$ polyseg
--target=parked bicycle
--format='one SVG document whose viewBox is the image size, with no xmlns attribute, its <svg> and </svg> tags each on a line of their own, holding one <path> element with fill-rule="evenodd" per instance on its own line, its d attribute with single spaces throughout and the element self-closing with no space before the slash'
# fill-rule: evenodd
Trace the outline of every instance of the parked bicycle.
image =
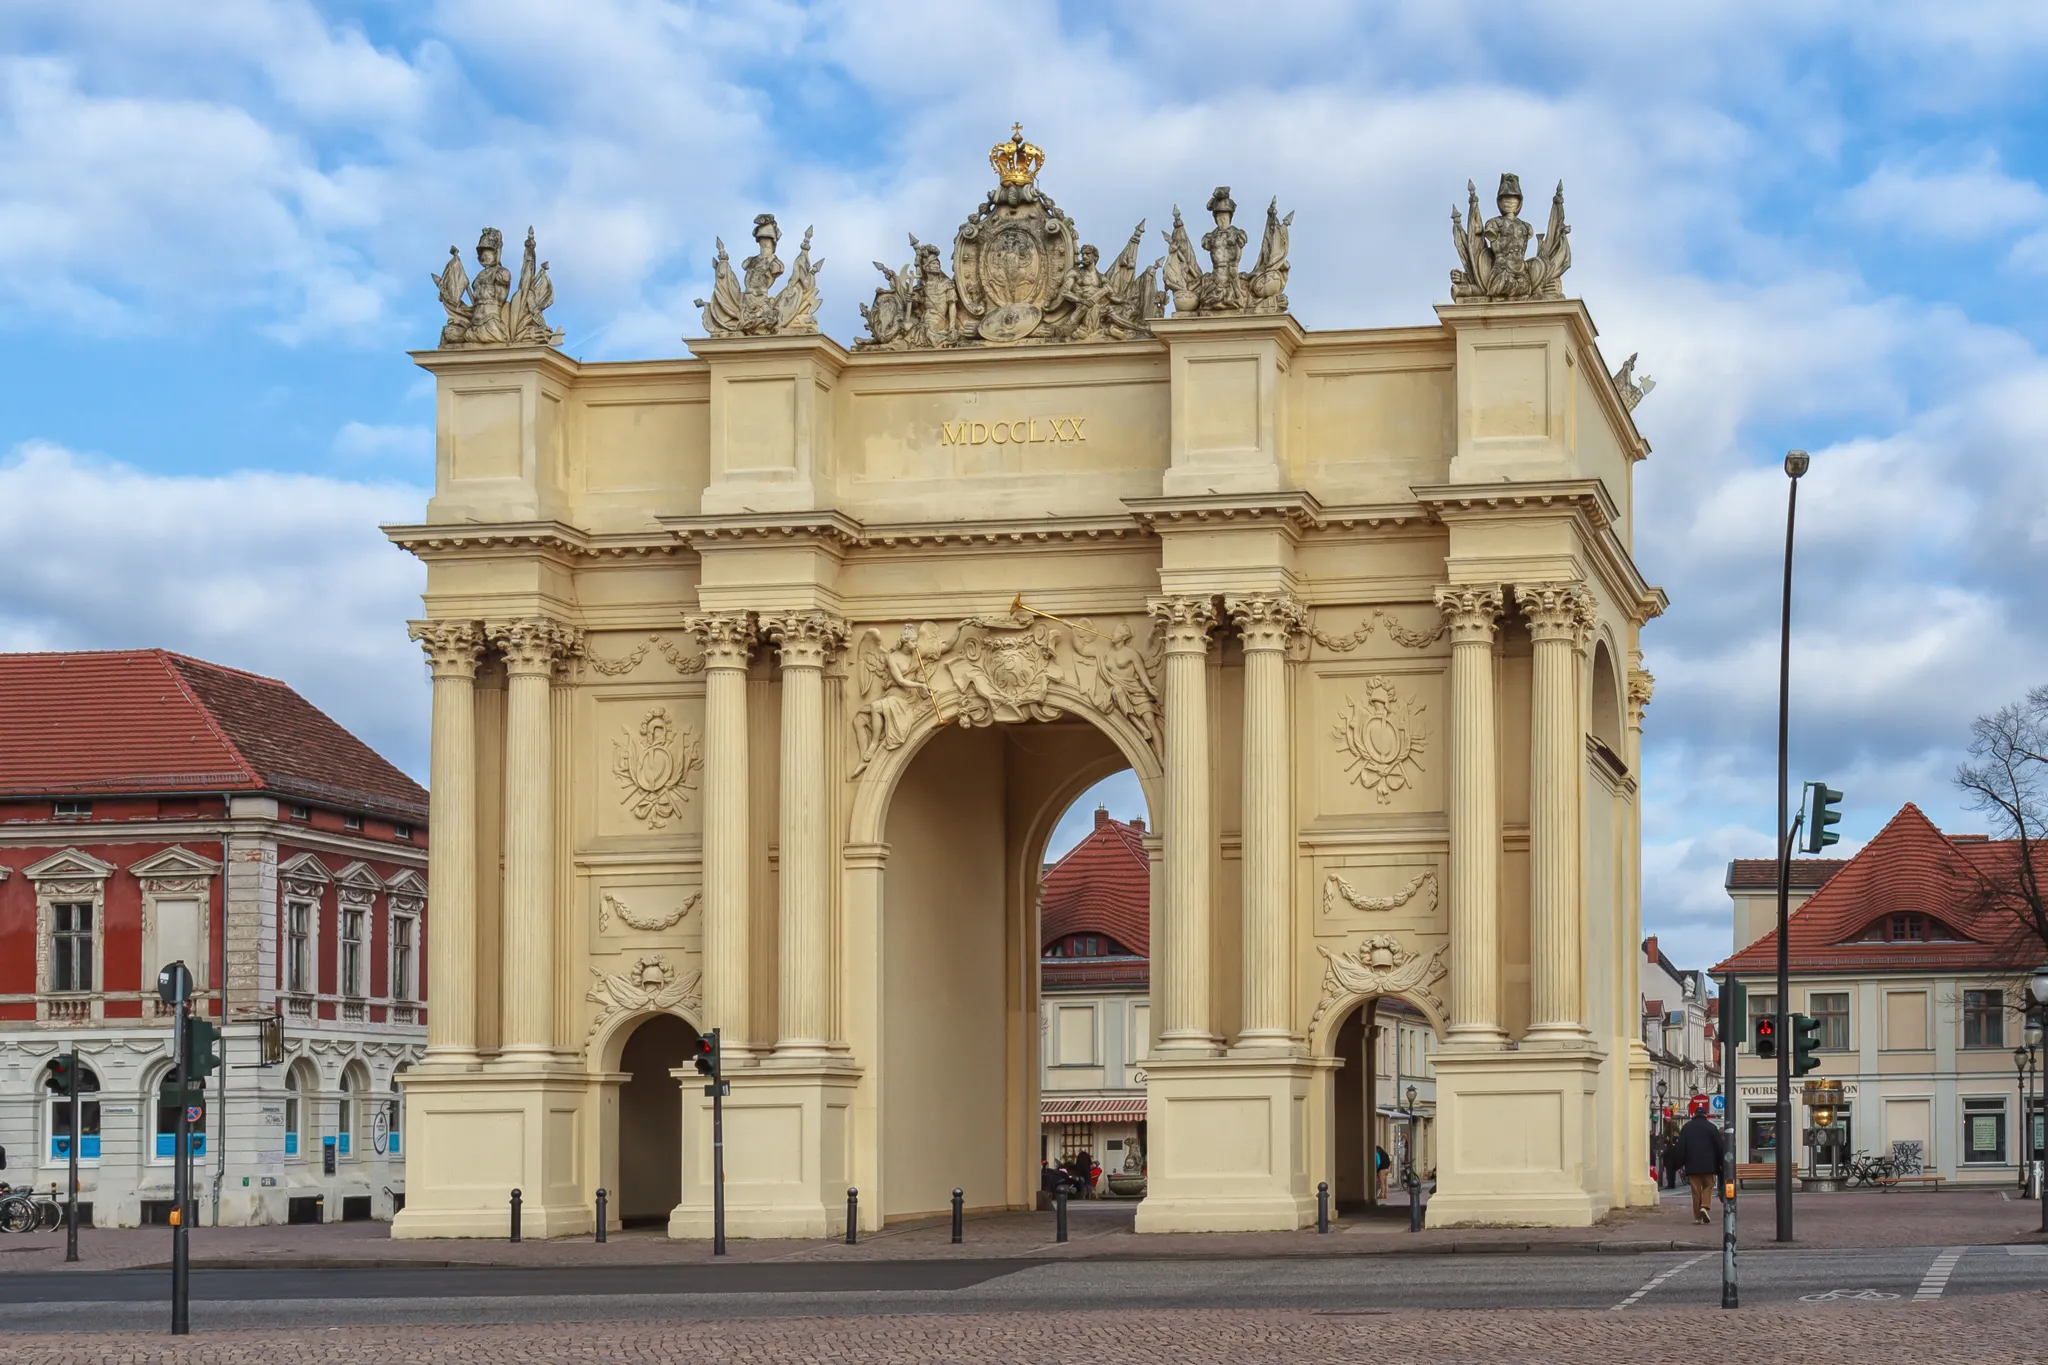
<svg viewBox="0 0 2048 1365">
<path fill-rule="evenodd" d="M 53 1231 L 63 1225 L 64 1212 L 54 1184 L 47 1195 L 30 1187 L 15 1188 L 0 1181 L 0 1233 L 28 1233 L 38 1231 Z"/>
<path fill-rule="evenodd" d="M 1859 1151 L 1847 1167 L 1847 1180 L 1850 1187 L 1867 1186 L 1881 1186 L 1895 1179 L 1898 1174 L 1895 1159 L 1889 1155 L 1874 1155 Z"/>
</svg>

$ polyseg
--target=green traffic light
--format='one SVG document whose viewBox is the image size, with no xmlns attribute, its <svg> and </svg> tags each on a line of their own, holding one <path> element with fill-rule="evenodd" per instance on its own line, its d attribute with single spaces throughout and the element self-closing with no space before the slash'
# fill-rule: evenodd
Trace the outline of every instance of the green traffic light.
<svg viewBox="0 0 2048 1365">
<path fill-rule="evenodd" d="M 220 1030 L 204 1018 L 195 1015 L 187 1019 L 184 1054 L 185 1080 L 189 1083 L 195 1083 L 217 1070 L 220 1064 L 217 1048 L 221 1035 Z"/>
<path fill-rule="evenodd" d="M 1792 1018 L 1793 1048 L 1792 1071 L 1795 1076 L 1819 1069 L 1820 1061 L 1817 1055 L 1820 1045 L 1820 1026 L 1817 1019 L 1803 1014 L 1795 1014 Z"/>
<path fill-rule="evenodd" d="M 1811 817 L 1807 823 L 1807 835 L 1802 851 L 1813 855 L 1840 841 L 1840 835 L 1831 828 L 1843 819 L 1837 805 L 1844 799 L 1844 793 L 1821 782 L 1807 783 L 1812 795 Z"/>
</svg>

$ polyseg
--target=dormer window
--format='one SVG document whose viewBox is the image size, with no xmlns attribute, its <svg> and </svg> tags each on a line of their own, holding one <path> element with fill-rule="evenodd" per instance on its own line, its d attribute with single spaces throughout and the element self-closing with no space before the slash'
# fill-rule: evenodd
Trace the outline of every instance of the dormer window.
<svg viewBox="0 0 2048 1365">
<path fill-rule="evenodd" d="M 89 819 L 92 814 L 92 802 L 88 800 L 59 800 L 54 803 L 54 819 Z"/>
<path fill-rule="evenodd" d="M 344 829 L 350 831 L 361 831 L 363 827 L 363 817 L 358 814 L 345 814 L 343 818 Z"/>
<path fill-rule="evenodd" d="M 1860 936 L 1861 941 L 1900 944 L 1914 944 L 1955 940 L 1957 936 L 1948 926 L 1931 916 L 1915 912 L 1899 912 L 1883 916 L 1872 922 Z"/>
</svg>

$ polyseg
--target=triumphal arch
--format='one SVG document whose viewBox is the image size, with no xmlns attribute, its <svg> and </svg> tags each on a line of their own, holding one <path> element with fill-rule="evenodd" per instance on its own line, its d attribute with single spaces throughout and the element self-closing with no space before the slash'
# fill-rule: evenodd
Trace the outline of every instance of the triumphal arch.
<svg viewBox="0 0 2048 1365">
<path fill-rule="evenodd" d="M 820 333 L 810 232 L 788 266 L 771 215 L 737 266 L 723 247 L 687 358 L 579 364 L 544 318 L 554 290 L 530 233 L 516 281 L 495 231 L 436 278 L 449 317 L 438 348 L 415 357 L 438 381 L 437 486 L 422 523 L 387 530 L 430 568 L 418 638 L 433 665 L 430 1053 L 407 1077 L 408 1196 L 396 1236 L 502 1235 L 516 1187 L 529 1236 L 590 1231 L 595 1191 L 687 1238 L 708 1234 L 712 1203 L 709 1105 L 685 1061 L 699 1031 L 720 1028 L 727 1066 L 726 1195 L 733 1235 L 825 1236 L 841 1228 L 851 1185 L 865 1226 L 944 1208 L 957 1185 L 971 1208 L 1028 1207 L 1039 1185 L 1036 882 L 1053 820 L 1090 783 L 1129 766 L 1151 805 L 1153 975 L 1140 1043 L 1149 1095 L 1141 1231 L 1294 1228 L 1313 1218 L 1317 1182 L 1356 1178 L 1359 1081 L 1337 1038 L 1370 1001 L 1399 996 L 1438 1030 L 1435 1223 L 1585 1224 L 1615 1205 L 1650 1201 L 1636 979 L 1641 628 L 1664 604 L 1632 562 L 1633 468 L 1649 451 L 1630 414 L 1647 384 L 1607 368 L 1586 308 L 1561 287 L 1571 257 L 1560 190 L 1537 234 L 1514 179 L 1454 220 L 1450 301 L 1414 325 L 1309 333 L 1289 313 L 1288 214 L 1266 207 L 1255 251 L 1227 187 L 1205 201 L 1212 227 L 1135 228 L 1107 265 L 1041 184 L 1044 156 L 1018 133 L 992 150 L 993 185 L 944 246 L 911 238 L 908 264 L 882 272 L 851 348 Z"/>
</svg>

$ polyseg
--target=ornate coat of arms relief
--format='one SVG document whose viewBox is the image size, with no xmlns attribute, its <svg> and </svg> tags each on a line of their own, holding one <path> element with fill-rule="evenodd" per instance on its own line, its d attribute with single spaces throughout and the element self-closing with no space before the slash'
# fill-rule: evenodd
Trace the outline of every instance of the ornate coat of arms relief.
<svg viewBox="0 0 2048 1365">
<path fill-rule="evenodd" d="M 1385 994 L 1406 995 L 1433 1010 L 1439 1019 L 1447 1016 L 1447 1007 L 1432 987 L 1448 974 L 1441 945 L 1426 956 L 1406 948 L 1396 936 L 1380 935 L 1367 938 L 1353 950 L 1339 954 L 1319 946 L 1317 951 L 1327 960 L 1321 998 L 1311 1020 L 1311 1029 L 1332 1008 L 1346 999 Z"/>
<path fill-rule="evenodd" d="M 903 624 L 892 647 L 878 627 L 862 630 L 854 650 L 862 701 L 853 718 L 861 755 L 851 775 L 858 777 L 879 754 L 900 748 L 922 715 L 934 712 L 941 724 L 958 723 L 972 727 L 1059 718 L 1065 708 L 1050 692 L 1055 682 L 1088 699 L 1099 711 L 1126 718 L 1150 745 L 1159 742 L 1158 660 L 1134 647 L 1132 627 L 1119 621 L 1103 632 L 1088 622 L 1052 621 L 1019 608 L 1008 614 L 968 617 L 949 629 L 929 621 Z"/>
<path fill-rule="evenodd" d="M 607 974 L 594 967 L 589 969 L 595 981 L 584 998 L 600 1007 L 586 1034 L 585 1047 L 607 1021 L 617 1014 L 646 1010 L 702 1012 L 701 972 L 680 970 L 659 953 L 640 956 L 630 970 Z"/>
<path fill-rule="evenodd" d="M 1352 782 L 1372 791 L 1381 804 L 1389 803 L 1396 792 L 1406 789 L 1421 770 L 1420 754 L 1425 750 L 1427 738 L 1420 724 L 1421 703 L 1402 699 L 1391 680 L 1378 674 L 1365 680 L 1365 699 L 1348 698 L 1332 733 Z"/>
<path fill-rule="evenodd" d="M 1158 262 L 1140 271 L 1136 258 L 1145 226 L 1142 220 L 1107 271 L 1100 270 L 1097 248 L 1080 243 L 1075 225 L 1035 183 L 1045 153 L 1023 139 L 1019 125 L 1010 140 L 991 149 L 990 162 L 1000 182 L 955 234 L 952 275 L 947 275 L 939 246 L 910 237 L 913 261 L 897 271 L 875 262 L 886 283 L 860 311 L 871 334 L 855 343 L 857 349 L 916 349 L 1037 342 L 1108 340 L 1147 335 L 1162 302 L 1155 278 Z"/>
<path fill-rule="evenodd" d="M 635 817 L 657 830 L 679 817 L 692 785 L 691 776 L 702 763 L 697 737 L 686 727 L 677 727 L 665 707 L 653 707 L 642 720 L 636 733 L 628 727 L 623 740 L 614 740 L 612 770 L 622 788 L 621 802 Z"/>
</svg>

